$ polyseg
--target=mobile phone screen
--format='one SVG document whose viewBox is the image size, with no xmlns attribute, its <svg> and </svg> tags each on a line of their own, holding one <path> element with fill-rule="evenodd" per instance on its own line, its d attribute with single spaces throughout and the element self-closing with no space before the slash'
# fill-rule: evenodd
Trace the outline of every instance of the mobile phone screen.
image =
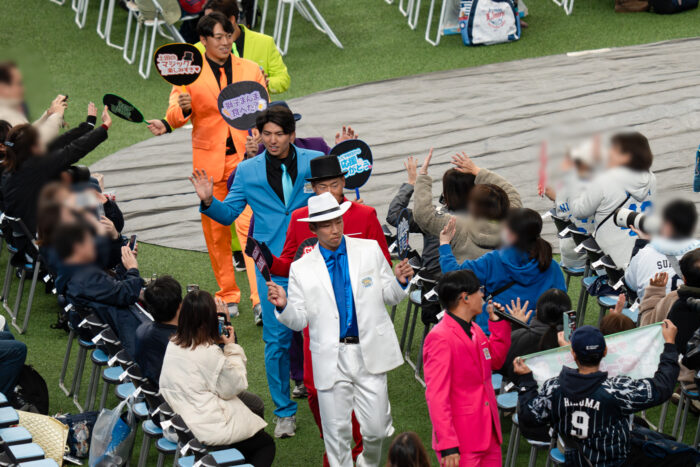
<svg viewBox="0 0 700 467">
<path fill-rule="evenodd" d="M 132 235 L 130 238 L 129 243 L 129 248 L 132 250 L 134 250 L 137 236 L 136 235 Z"/>
</svg>

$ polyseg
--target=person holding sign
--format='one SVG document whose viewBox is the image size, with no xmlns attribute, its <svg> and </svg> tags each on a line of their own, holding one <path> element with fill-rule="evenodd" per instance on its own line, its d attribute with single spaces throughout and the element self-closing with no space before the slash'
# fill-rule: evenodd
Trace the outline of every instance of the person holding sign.
<svg viewBox="0 0 700 467">
<path fill-rule="evenodd" d="M 566 465 L 639 465 L 628 458 L 631 452 L 629 415 L 662 404 L 671 397 L 679 374 L 678 351 L 674 342 L 678 331 L 675 325 L 668 319 L 662 323 L 662 335 L 665 342 L 657 370 L 653 377 L 638 380 L 622 375 L 609 378 L 607 372 L 599 370 L 600 362 L 607 353 L 605 338 L 599 329 L 587 325 L 579 328 L 571 335 L 571 349 L 577 368 L 563 367 L 559 376 L 547 380 L 539 391 L 531 370 L 519 356 L 513 363 L 515 373 L 519 375 L 520 384 L 518 417 L 521 424 L 533 426 L 550 425 L 556 430 L 565 445 Z"/>
<path fill-rule="evenodd" d="M 222 201 L 227 195 L 226 181 L 231 173 L 244 158 L 247 131 L 230 127 L 219 113 L 218 97 L 221 90 L 231 83 L 242 81 L 255 81 L 265 86 L 265 79 L 257 64 L 230 54 L 234 29 L 229 20 L 219 12 L 202 17 L 197 26 L 200 39 L 205 48 L 204 58 L 201 73 L 195 82 L 186 86 L 173 86 L 165 121 L 149 120 L 149 129 L 157 135 L 192 122 L 193 169 L 207 173 L 213 182 L 213 196 Z M 229 311 L 232 316 L 237 316 L 241 293 L 236 283 L 234 267 L 231 256 L 231 229 L 202 214 L 202 226 L 212 267 L 220 290 L 215 294 L 229 304 Z M 239 222 L 249 222 L 249 216 L 244 216 Z M 249 229 L 247 223 L 243 229 Z"/>
<path fill-rule="evenodd" d="M 341 169 L 337 156 L 329 155 L 314 158 L 310 164 L 311 176 L 307 180 L 316 195 L 331 193 L 339 205 L 349 201 L 350 206 L 343 216 L 346 235 L 356 238 L 375 240 L 378 244 L 389 265 L 392 264 L 385 237 L 374 208 L 346 199 L 344 194 L 345 174 Z M 301 245 L 315 236 L 307 223 L 298 221 L 308 217 L 308 207 L 304 206 L 293 212 L 289 224 L 283 250 L 279 257 L 273 256 L 263 243 L 262 246 L 272 274 L 288 278 L 291 264 L 295 260 Z M 322 428 L 319 405 L 312 367 L 312 355 L 309 349 L 309 340 L 308 329 L 304 329 L 303 350 L 303 383 L 306 390 L 309 407 L 321 432 Z M 362 439 L 356 419 L 353 417 L 353 435 L 356 446 L 353 451 L 353 458 L 357 457 L 362 450 Z M 295 359 L 292 355 L 292 376 L 295 380 Z M 327 459 L 324 455 L 324 465 L 328 465 Z M 293 349 L 297 340 L 292 343 Z M 308 246 L 309 251 L 313 248 Z"/>
<path fill-rule="evenodd" d="M 267 87 L 272 95 L 282 93 L 289 89 L 291 79 L 282 57 L 272 37 L 249 29 L 237 22 L 239 15 L 239 8 L 236 0 L 208 0 L 203 9 L 205 15 L 215 12 L 223 13 L 231 22 L 234 28 L 232 50 L 234 55 L 257 63 L 262 69 L 268 82 Z M 201 52 L 205 51 L 202 42 L 194 44 Z"/>
<path fill-rule="evenodd" d="M 261 242 L 265 242 L 273 254 L 280 254 L 292 212 L 305 204 L 313 192 L 310 185 L 305 179 L 310 176 L 310 160 L 322 155 L 318 152 L 301 149 L 292 144 L 295 137 L 295 121 L 292 112 L 287 108 L 277 106 L 269 108 L 258 116 L 256 125 L 263 138 L 266 150 L 255 158 L 245 160 L 236 168 L 236 176 L 228 194 L 222 202 L 215 195 L 214 179 L 206 171 L 194 170 L 191 180 L 201 201 L 200 212 L 220 224 L 228 226 L 244 212 L 246 205 L 250 206 L 255 219 L 252 236 Z M 275 414 L 278 418 L 275 434 L 279 439 L 295 435 L 297 403 L 291 400 L 289 379 L 290 367 L 289 350 L 292 338 L 292 331 L 278 322 L 274 315 L 274 306 L 268 301 L 262 300 L 263 338 L 265 342 L 265 363 L 269 389 L 276 408 Z M 260 298 L 267 296 L 266 282 L 258 270 L 256 277 Z M 287 278 L 273 275 L 272 280 L 285 287 Z M 232 265 L 229 242 L 226 255 L 228 263 Z"/>
<path fill-rule="evenodd" d="M 493 309 L 503 307 L 490 301 L 486 307 L 491 334 L 488 338 L 473 319 L 482 313 L 484 302 L 483 288 L 473 271 L 463 270 L 445 273 L 438 282 L 437 291 L 441 304 L 446 311 L 444 318 L 432 328 L 425 340 L 423 353 L 427 403 L 433 427 L 433 447 L 437 454 L 441 466 L 450 467 L 481 465 L 487 466 L 501 465 L 501 453 L 502 435 L 495 393 L 491 380 L 491 373 L 503 366 L 511 341 L 511 328 L 509 323 L 496 315 Z M 522 320 L 525 316 L 515 316 Z"/>
<path fill-rule="evenodd" d="M 307 223 L 319 240 L 311 252 L 292 264 L 289 279 L 289 298 L 281 286 L 269 281 L 268 299 L 276 308 L 276 318 L 287 327 L 299 331 L 309 326 L 309 335 L 326 452 L 331 466 L 352 467 L 351 443 L 351 416 L 354 410 L 363 438 L 363 452 L 358 456 L 356 464 L 363 466 L 380 466 L 382 443 L 394 433 L 389 405 L 386 373 L 402 364 L 403 359 L 396 334 L 385 305 L 397 305 L 407 296 L 406 288 L 413 275 L 413 270 L 406 259 L 397 264 L 393 273 L 376 241 L 345 236 L 343 217 L 352 204 L 346 201 L 341 206 L 332 194 L 324 193 L 309 199 L 308 216 L 298 221 Z"/>
</svg>

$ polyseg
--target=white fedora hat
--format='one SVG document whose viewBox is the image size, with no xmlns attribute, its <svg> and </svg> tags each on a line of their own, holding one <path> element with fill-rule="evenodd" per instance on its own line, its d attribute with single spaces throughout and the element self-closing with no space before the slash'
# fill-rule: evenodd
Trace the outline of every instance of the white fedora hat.
<svg viewBox="0 0 700 467">
<path fill-rule="evenodd" d="M 310 198 L 308 202 L 308 211 L 309 213 L 307 218 L 297 219 L 301 222 L 321 222 L 337 218 L 343 216 L 351 206 L 351 201 L 346 201 L 339 205 L 334 196 L 329 191 Z"/>
</svg>

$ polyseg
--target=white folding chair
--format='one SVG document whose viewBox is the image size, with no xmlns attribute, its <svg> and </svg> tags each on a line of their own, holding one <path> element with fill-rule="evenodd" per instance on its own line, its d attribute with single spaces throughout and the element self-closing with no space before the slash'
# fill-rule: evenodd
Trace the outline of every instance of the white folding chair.
<svg viewBox="0 0 700 467">
<path fill-rule="evenodd" d="M 563 8 L 567 16 L 572 14 L 574 4 L 574 0 L 553 0 L 554 3 L 559 6 Z"/>
<path fill-rule="evenodd" d="M 138 7 L 134 2 L 129 0 L 126 4 L 128 10 L 128 14 L 123 49 L 123 59 L 129 64 L 133 64 L 137 49 L 139 36 L 141 25 L 139 18 L 140 13 Z M 135 28 L 133 38 L 131 38 L 131 31 L 133 23 L 135 23 Z M 130 39 L 133 39 L 133 44 L 129 55 L 129 45 Z"/>
<path fill-rule="evenodd" d="M 444 33 L 444 21 L 448 4 L 448 0 L 442 0 L 442 5 L 440 9 L 440 12 L 437 31 L 434 39 L 432 39 L 430 35 L 432 22 L 435 6 L 436 0 L 431 0 L 428 14 L 425 37 L 425 40 L 434 46 L 438 45 L 442 36 Z"/>
<path fill-rule="evenodd" d="M 80 29 L 84 28 L 86 21 L 87 12 L 88 10 L 89 0 L 73 0 L 72 6 L 75 12 L 75 23 Z"/>
<path fill-rule="evenodd" d="M 408 24 L 411 29 L 415 30 L 417 26 L 420 10 L 421 0 L 408 0 L 408 6 L 407 10 Z"/>
<path fill-rule="evenodd" d="M 49 0 L 52 2 L 59 5 L 63 5 L 65 4 L 65 0 Z"/>
<path fill-rule="evenodd" d="M 275 26 L 273 37 L 282 55 L 286 55 L 288 48 L 291 30 L 293 14 L 296 9 L 302 17 L 311 22 L 315 28 L 327 35 L 332 42 L 342 50 L 343 46 L 311 0 L 278 0 L 278 6 L 276 15 Z M 285 9 L 288 4 L 289 10 L 286 27 L 286 33 L 284 30 L 285 27 L 284 20 Z M 285 38 L 283 43 L 282 40 L 283 34 Z"/>
<path fill-rule="evenodd" d="M 116 49 L 121 50 L 125 47 L 124 46 L 113 43 L 111 37 L 112 26 L 114 19 L 114 10 L 116 0 L 100 0 L 100 6 L 96 30 L 99 37 L 105 40 L 107 45 Z M 105 4 L 107 4 L 107 10 L 106 15 L 104 15 Z M 104 27 L 103 26 L 103 15 L 105 16 Z"/>
<path fill-rule="evenodd" d="M 263 7 L 260 28 L 260 33 L 264 33 L 265 26 L 268 8 L 269 0 L 263 0 Z M 254 0 L 253 9 L 253 14 L 251 24 L 251 28 L 254 28 L 256 26 L 257 12 L 258 0 Z"/>
</svg>

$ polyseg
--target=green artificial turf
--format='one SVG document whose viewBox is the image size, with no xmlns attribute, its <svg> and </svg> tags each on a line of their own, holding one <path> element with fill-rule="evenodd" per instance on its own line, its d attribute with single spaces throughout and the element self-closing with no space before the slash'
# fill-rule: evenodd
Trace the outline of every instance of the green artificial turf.
<svg viewBox="0 0 700 467">
<path fill-rule="evenodd" d="M 612 0 L 578 0 L 572 16 L 568 17 L 549 0 L 526 0 L 530 15 L 527 19 L 529 25 L 519 42 L 499 46 L 465 48 L 457 36 L 445 37 L 439 47 L 432 47 L 423 40 L 428 1 L 424 0 L 418 31 L 409 30 L 395 3 L 389 6 L 382 0 L 316 0 L 316 4 L 345 46 L 341 51 L 300 17 L 295 16 L 290 49 L 286 60 L 292 79 L 290 91 L 278 97 L 287 99 L 326 89 L 415 74 L 573 51 L 651 42 L 668 39 L 695 36 L 700 32 L 700 10 L 669 16 L 649 14 L 614 14 Z M 128 65 L 122 60 L 120 51 L 107 47 L 95 32 L 99 1 L 91 0 L 86 29 L 80 31 L 75 25 L 69 4 L 58 6 L 46 0 L 3 0 L 0 9 L 0 59 L 13 58 L 23 67 L 28 91 L 28 105 L 36 118 L 58 92 L 70 95 L 70 106 L 65 118 L 74 125 L 82 119 L 89 99 L 99 103 L 103 94 L 109 92 L 121 95 L 140 108 L 147 119 L 161 117 L 166 107 L 170 87 L 153 72 L 148 81 L 138 76 L 137 65 Z M 50 329 L 58 309 L 54 297 L 38 290 L 28 334 L 17 337 L 29 345 L 28 362 L 37 368 L 49 385 L 52 412 L 75 412 L 75 408 L 57 387 L 58 377 L 67 339 L 65 332 Z M 141 244 L 139 257 L 143 277 L 150 277 L 153 273 L 174 275 L 182 284 L 196 283 L 206 290 L 217 290 L 207 255 Z M 390 399 L 397 432 L 412 430 L 418 433 L 426 446 L 430 446 L 430 424 L 422 387 L 415 381 L 411 367 L 405 365 L 389 374 Z M 305 401 L 301 401 L 296 438 L 278 441 L 276 466 L 319 466 L 323 446 Z M 241 308 L 241 316 L 234 322 L 241 342 L 247 352 L 250 389 L 265 398 L 267 421 L 272 425 L 272 406 L 265 378 L 261 329 L 253 325 L 250 305 L 246 300 Z M 151 136 L 145 127 L 116 119 L 109 140 L 84 159 L 87 164 Z M 113 40 L 119 44 L 122 40 L 126 13 L 117 10 Z M 517 465 L 526 465 L 529 449 L 523 439 Z M 691 441 L 698 419 L 691 414 L 685 442 Z M 405 303 L 397 312 L 396 327 L 400 334 L 405 314 Z M 590 303 L 587 322 L 594 323 L 597 318 L 597 305 Z M 276 1 L 272 0 L 267 30 L 271 32 Z M 237 275 L 245 298 L 248 293 L 244 273 Z M 506 444 L 510 431 L 510 421 L 504 420 L 503 431 Z M 82 381 L 82 401 L 89 375 L 87 370 Z M 4 271 L 6 256 L 4 252 L 0 261 L 0 270 Z M 155 465 L 155 449 L 151 449 L 150 465 Z M 575 300 L 579 288 L 575 284 L 571 293 Z M 414 359 L 419 341 L 415 338 L 413 348 Z M 140 434 L 135 449 L 135 460 L 140 446 Z M 423 326 L 419 323 L 416 333 L 420 335 Z M 112 395 L 108 405 L 117 403 Z M 541 453 L 539 464 L 545 464 Z M 676 413 L 672 407 L 669 417 Z"/>
</svg>

